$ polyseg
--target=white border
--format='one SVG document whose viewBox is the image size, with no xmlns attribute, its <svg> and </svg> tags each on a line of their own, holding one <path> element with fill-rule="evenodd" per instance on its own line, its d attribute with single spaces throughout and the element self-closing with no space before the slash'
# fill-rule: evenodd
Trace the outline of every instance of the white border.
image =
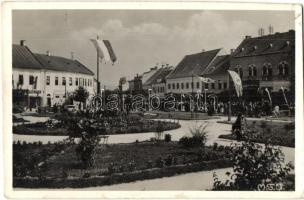
<svg viewBox="0 0 304 200">
<path fill-rule="evenodd" d="M 5 180 L 5 194 L 7 198 L 81 198 L 121 198 L 131 199 L 146 198 L 190 198 L 194 199 L 201 198 L 227 198 L 231 199 L 238 198 L 273 198 L 277 199 L 296 198 L 303 198 L 304 184 L 304 158 L 303 113 L 303 76 L 302 17 L 302 7 L 298 4 L 281 4 L 259 3 L 251 3 L 203 2 L 89 2 L 55 2 L 4 2 L 2 5 L 2 49 L 2 69 L 3 106 L 3 119 L 7 119 L 3 123 L 5 170 L 4 176 Z M 203 191 L 93 191 L 61 190 L 34 190 L 14 191 L 12 187 L 12 120 L 12 104 L 11 100 L 12 94 L 11 84 L 12 64 L 12 10 L 18 9 L 117 9 L 146 9 L 195 10 L 288 10 L 295 11 L 296 47 L 296 143 L 295 156 L 296 192 L 225 192 Z"/>
</svg>

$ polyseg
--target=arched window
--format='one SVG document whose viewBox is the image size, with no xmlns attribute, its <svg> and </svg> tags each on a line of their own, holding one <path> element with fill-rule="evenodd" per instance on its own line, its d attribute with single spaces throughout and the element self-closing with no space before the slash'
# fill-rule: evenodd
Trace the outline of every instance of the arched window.
<svg viewBox="0 0 304 200">
<path fill-rule="evenodd" d="M 251 77 L 253 74 L 252 68 L 253 67 L 249 66 L 248 71 L 249 76 Z"/>
<path fill-rule="evenodd" d="M 239 65 L 238 64 L 235 68 L 235 73 L 236 71 L 239 75 L 241 79 L 243 76 L 243 71 L 241 66 Z"/>
<path fill-rule="evenodd" d="M 263 68 L 262 75 L 265 76 L 272 76 L 272 65 L 269 63 L 264 63 Z"/>
<path fill-rule="evenodd" d="M 288 62 L 284 61 L 283 61 L 279 63 L 278 66 L 278 74 L 281 75 L 288 75 L 289 73 L 289 66 Z"/>
<path fill-rule="evenodd" d="M 264 64 L 263 68 L 262 73 L 263 76 L 267 76 L 268 74 L 268 67 Z"/>
</svg>

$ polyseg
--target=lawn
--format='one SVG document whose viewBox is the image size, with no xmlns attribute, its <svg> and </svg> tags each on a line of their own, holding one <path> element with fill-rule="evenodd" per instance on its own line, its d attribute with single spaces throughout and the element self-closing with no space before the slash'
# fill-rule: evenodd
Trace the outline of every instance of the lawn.
<svg viewBox="0 0 304 200">
<path fill-rule="evenodd" d="M 266 121 L 261 121 L 247 120 L 247 126 L 249 130 L 253 130 L 256 134 L 253 134 L 253 140 L 254 142 L 263 143 L 267 143 L 267 142 L 271 144 L 276 145 L 291 147 L 295 147 L 295 123 L 293 122 L 288 122 Z M 227 135 L 220 135 L 219 138 L 236 140 L 236 136 L 234 134 L 231 134 Z"/>
<path fill-rule="evenodd" d="M 88 169 L 84 169 L 75 152 L 76 145 L 68 145 L 64 150 L 62 149 L 48 158 L 44 160 L 44 164 L 39 167 L 36 166 L 41 160 L 35 162 L 33 169 L 38 169 L 31 175 L 25 177 L 18 174 L 14 174 L 14 187 L 86 187 L 100 185 L 108 185 L 118 183 L 157 178 L 198 171 L 209 170 L 219 168 L 223 168 L 231 166 L 229 159 L 230 152 L 230 148 L 221 146 L 200 148 L 202 147 L 185 148 L 176 142 L 153 142 L 147 141 L 138 143 L 126 144 L 100 145 L 97 149 L 95 156 L 95 166 Z M 18 154 L 28 155 L 33 152 L 37 155 L 37 148 L 33 147 L 35 150 L 28 148 Z M 44 145 L 38 149 L 46 149 L 51 147 L 48 145 Z M 43 184 L 39 178 L 43 176 Z M 18 168 L 17 164 L 14 163 L 14 167 Z"/>
</svg>

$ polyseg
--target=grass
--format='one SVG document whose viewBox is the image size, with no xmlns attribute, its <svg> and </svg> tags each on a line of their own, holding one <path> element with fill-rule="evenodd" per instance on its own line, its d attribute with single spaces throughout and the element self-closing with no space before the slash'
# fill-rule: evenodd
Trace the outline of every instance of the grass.
<svg viewBox="0 0 304 200">
<path fill-rule="evenodd" d="M 255 138 L 253 138 L 254 143 L 255 142 L 262 143 L 267 143 L 267 142 L 271 144 L 276 145 L 291 147 L 295 147 L 295 124 L 294 122 L 290 123 L 286 122 L 285 123 L 273 121 L 259 121 L 247 120 L 248 129 L 251 130 L 256 130 L 257 134 Z M 236 140 L 236 136 L 234 134 L 230 134 L 228 135 L 220 135 L 219 138 L 227 139 Z"/>
</svg>

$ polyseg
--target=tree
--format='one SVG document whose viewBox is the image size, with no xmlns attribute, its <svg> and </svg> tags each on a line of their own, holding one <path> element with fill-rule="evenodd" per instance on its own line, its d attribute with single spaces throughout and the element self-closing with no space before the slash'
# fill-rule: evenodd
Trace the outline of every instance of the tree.
<svg viewBox="0 0 304 200">
<path fill-rule="evenodd" d="M 89 95 L 89 92 L 84 88 L 80 86 L 74 91 L 73 98 L 74 100 L 80 102 L 81 104 L 82 102 L 84 106 L 85 104 L 85 103 Z"/>
</svg>

